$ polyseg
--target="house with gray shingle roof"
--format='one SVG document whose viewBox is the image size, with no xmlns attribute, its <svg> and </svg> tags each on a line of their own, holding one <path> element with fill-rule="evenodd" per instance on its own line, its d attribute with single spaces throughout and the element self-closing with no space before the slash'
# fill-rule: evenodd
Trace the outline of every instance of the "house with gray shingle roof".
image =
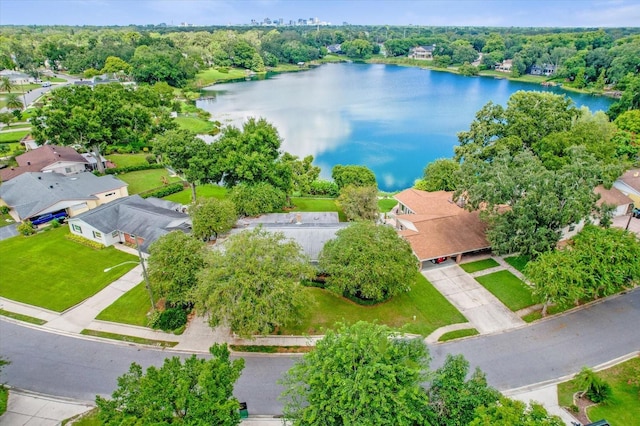
<svg viewBox="0 0 640 426">
<path fill-rule="evenodd" d="M 20 175 L 0 185 L 0 201 L 11 208 L 10 214 L 16 221 L 33 220 L 44 214 L 64 211 L 70 218 L 109 202 L 128 195 L 127 184 L 110 175 L 98 177 L 90 173 L 83 173 L 67 176 L 57 173 L 28 172 Z"/>
<path fill-rule="evenodd" d="M 191 232 L 191 219 L 183 210 L 183 205 L 153 198 L 143 199 L 138 194 L 119 199 L 69 219 L 69 226 L 72 233 L 108 246 L 118 243 L 125 243 L 136 244 L 136 238 L 142 252 L 148 253 L 148 247 L 161 236 L 173 231 Z"/>
</svg>

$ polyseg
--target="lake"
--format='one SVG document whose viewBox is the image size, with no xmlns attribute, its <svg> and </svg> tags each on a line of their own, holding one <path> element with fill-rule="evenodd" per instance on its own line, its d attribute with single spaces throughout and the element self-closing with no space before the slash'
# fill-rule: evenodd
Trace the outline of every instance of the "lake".
<svg viewBox="0 0 640 426">
<path fill-rule="evenodd" d="M 570 96 L 577 106 L 587 106 L 591 111 L 606 110 L 613 101 L 608 98 L 565 92 L 559 88 L 486 77 L 464 77 L 455 74 L 394 65 L 342 63 L 324 65 L 304 72 L 276 74 L 265 79 L 231 83 L 217 84 L 206 89 L 205 98 L 197 101 L 197 106 L 211 112 L 214 120 L 240 127 L 248 117 L 263 117 L 276 126 L 283 140 L 282 150 L 301 157 L 314 155 L 314 164 L 322 167 L 322 178 L 330 178 L 332 167 L 337 164 L 366 165 L 375 172 L 380 190 L 395 191 L 412 186 L 415 180 L 422 176 L 424 167 L 433 160 L 452 156 L 458 132 L 467 130 L 477 111 L 490 101 L 505 106 L 510 95 L 519 90 L 552 91 Z"/>
</svg>

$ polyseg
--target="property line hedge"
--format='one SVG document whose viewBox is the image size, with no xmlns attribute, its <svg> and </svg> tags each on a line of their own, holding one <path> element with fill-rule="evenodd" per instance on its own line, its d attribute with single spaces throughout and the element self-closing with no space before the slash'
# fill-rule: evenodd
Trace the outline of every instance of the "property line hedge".
<svg viewBox="0 0 640 426">
<path fill-rule="evenodd" d="M 159 188 L 144 192 L 139 194 L 142 198 L 150 198 L 148 197 L 162 198 L 172 194 L 180 192 L 184 189 L 184 185 L 180 182 L 176 182 Z"/>
<path fill-rule="evenodd" d="M 109 174 L 111 175 L 121 173 L 129 172 L 164 168 L 165 166 L 161 164 L 140 164 L 140 165 L 124 167 L 118 168 L 106 169 L 104 174 Z"/>
</svg>

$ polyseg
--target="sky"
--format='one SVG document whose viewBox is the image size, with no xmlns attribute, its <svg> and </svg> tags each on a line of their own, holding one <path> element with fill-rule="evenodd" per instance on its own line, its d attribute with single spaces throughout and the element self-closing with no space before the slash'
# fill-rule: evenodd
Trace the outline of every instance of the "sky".
<svg viewBox="0 0 640 426">
<path fill-rule="evenodd" d="M 320 21 L 340 25 L 344 22 L 359 25 L 481 26 L 522 27 L 640 27 L 640 0 L 413 0 L 158 0 L 0 0 L 0 25 L 138 25 L 157 24 L 178 25 L 185 23 L 204 26 L 249 24 L 252 19 L 263 22 L 264 18 L 292 20 L 316 18 Z"/>
</svg>

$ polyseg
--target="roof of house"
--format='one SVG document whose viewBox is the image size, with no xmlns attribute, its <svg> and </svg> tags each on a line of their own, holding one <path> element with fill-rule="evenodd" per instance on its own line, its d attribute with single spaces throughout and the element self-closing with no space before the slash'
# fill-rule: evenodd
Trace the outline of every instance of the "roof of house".
<svg viewBox="0 0 640 426">
<path fill-rule="evenodd" d="M 27 172 L 39 172 L 49 165 L 61 162 L 88 163 L 88 161 L 80 154 L 76 152 L 73 148 L 64 146 L 48 145 L 43 145 L 27 152 L 16 157 L 16 162 L 18 163 L 18 167 L 7 168 L 0 171 L 0 180 L 7 181 Z"/>
<path fill-rule="evenodd" d="M 144 240 L 140 247 L 142 251 L 147 252 L 149 245 L 163 235 L 175 230 L 179 230 L 189 233 L 191 221 L 188 215 L 170 208 L 166 208 L 152 199 L 143 199 L 138 194 L 118 199 L 83 213 L 71 219 L 70 222 L 84 222 L 104 233 L 109 233 L 117 231 L 140 237 Z"/>
<path fill-rule="evenodd" d="M 485 236 L 486 224 L 480 219 L 478 211 L 470 212 L 459 206 L 452 200 L 452 192 L 440 191 L 430 192 L 413 189 L 407 189 L 396 195 L 396 199 L 416 214 L 398 214 L 397 219 L 411 222 L 417 230 L 404 230 L 399 232 L 410 244 L 415 254 L 420 260 L 424 260 L 484 249 L 491 246 Z"/>
<path fill-rule="evenodd" d="M 302 212 L 300 213 L 278 213 L 262 215 L 257 218 L 243 219 L 239 221 L 240 228 L 234 228 L 231 232 L 232 234 L 240 232 L 248 228 L 252 229 L 258 226 L 262 226 L 266 230 L 270 232 L 282 232 L 286 238 L 296 241 L 312 262 L 317 262 L 320 254 L 326 242 L 335 238 L 336 232 L 350 225 L 349 223 L 339 221 L 337 212 Z"/>
<path fill-rule="evenodd" d="M 20 218 L 24 220 L 40 214 L 49 207 L 60 202 L 67 202 L 69 207 L 83 201 L 97 199 L 95 194 L 118 189 L 128 185 L 127 184 L 110 175 L 98 177 L 90 173 L 81 173 L 69 176 L 51 172 L 47 173 L 29 172 L 20 175 L 0 185 L 0 197 L 17 212 Z"/>
<path fill-rule="evenodd" d="M 640 169 L 633 169 L 624 173 L 618 180 L 624 183 L 628 186 L 636 191 L 636 192 L 640 193 Z"/>
<path fill-rule="evenodd" d="M 609 189 L 605 189 L 601 184 L 594 189 L 595 193 L 601 195 L 596 205 L 601 205 L 605 203 L 609 205 L 618 206 L 631 204 L 633 200 L 614 187 Z"/>
</svg>

